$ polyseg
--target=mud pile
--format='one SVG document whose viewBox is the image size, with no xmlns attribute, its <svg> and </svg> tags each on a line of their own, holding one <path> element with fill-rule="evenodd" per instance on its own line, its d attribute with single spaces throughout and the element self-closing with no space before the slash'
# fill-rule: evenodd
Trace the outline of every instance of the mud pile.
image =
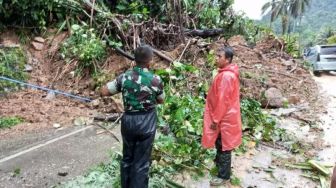
<svg viewBox="0 0 336 188">
<path fill-rule="evenodd" d="M 281 100 L 281 105 L 275 107 L 282 107 L 285 103 L 298 105 L 308 103 L 312 112 L 319 108 L 317 104 L 319 94 L 318 87 L 310 73 L 299 60 L 294 59 L 283 51 L 282 42 L 274 38 L 269 37 L 257 43 L 254 47 L 248 46 L 245 40 L 240 36 L 235 36 L 226 41 L 220 40 L 213 44 L 208 43 L 202 39 L 191 39 L 188 45 L 180 45 L 170 52 L 161 52 L 175 60 L 180 59 L 183 63 L 188 62 L 200 68 L 203 73 L 202 78 L 198 78 L 191 75 L 190 79 L 198 84 L 197 79 L 206 79 L 211 81 L 211 71 L 207 65 L 208 61 L 206 56 L 210 50 L 219 45 L 228 44 L 233 47 L 235 54 L 234 63 L 238 64 L 240 68 L 241 90 L 241 98 L 252 98 L 262 102 L 265 107 L 271 107 L 269 100 Z M 0 114 L 4 116 L 19 116 L 24 118 L 26 122 L 40 124 L 50 124 L 64 120 L 63 124 L 70 124 L 75 117 L 91 115 L 97 111 L 110 113 L 115 112 L 120 112 L 122 109 L 120 95 L 117 100 L 104 99 L 96 100 L 90 105 L 77 103 L 67 98 L 57 97 L 50 101 L 44 99 L 47 93 L 34 91 L 29 89 L 15 93 L 9 94 L 7 98 L 1 98 L 0 103 L 2 106 Z M 97 80 L 88 74 L 84 74 L 80 77 L 74 76 L 74 67 L 57 58 L 59 46 L 66 37 L 66 34 L 62 33 L 54 38 L 51 43 L 42 50 L 37 51 L 30 46 L 25 46 L 28 53 L 28 62 L 33 68 L 31 74 L 29 83 L 61 90 L 70 93 L 95 99 L 99 98 L 95 84 Z M 132 62 L 117 54 L 111 50 L 102 70 L 109 77 L 97 82 L 105 82 L 131 67 Z M 162 68 L 167 67 L 171 64 L 155 56 L 154 61 L 155 63 L 154 68 Z M 275 96 L 274 90 L 280 95 Z M 51 41 L 48 37 L 45 41 Z"/>
<path fill-rule="evenodd" d="M 236 56 L 234 60 L 240 67 L 242 95 L 245 98 L 254 98 L 263 102 L 268 97 L 264 95 L 268 89 L 273 88 L 279 89 L 283 97 L 287 99 L 290 104 L 309 103 L 315 103 L 319 96 L 318 87 L 309 70 L 305 68 L 302 62 L 294 59 L 279 48 L 279 41 L 274 38 L 268 38 L 260 42 L 253 48 L 248 47 L 245 41 L 242 37 L 237 36 L 232 38 L 227 42 L 234 48 Z"/>
</svg>

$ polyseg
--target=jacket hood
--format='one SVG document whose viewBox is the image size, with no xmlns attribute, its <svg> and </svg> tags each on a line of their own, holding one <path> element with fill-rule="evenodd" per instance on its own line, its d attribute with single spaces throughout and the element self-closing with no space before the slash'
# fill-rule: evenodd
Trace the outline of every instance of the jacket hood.
<svg viewBox="0 0 336 188">
<path fill-rule="evenodd" d="M 234 73 L 238 78 L 239 74 L 239 68 L 237 64 L 230 64 L 228 65 L 223 68 L 219 69 L 219 72 L 229 71 Z"/>
</svg>

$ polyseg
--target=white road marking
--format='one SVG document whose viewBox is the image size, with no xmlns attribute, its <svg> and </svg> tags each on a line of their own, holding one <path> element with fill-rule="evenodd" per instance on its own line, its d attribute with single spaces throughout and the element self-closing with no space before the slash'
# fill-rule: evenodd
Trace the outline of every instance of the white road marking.
<svg viewBox="0 0 336 188">
<path fill-rule="evenodd" d="M 2 163 L 17 157 L 23 155 L 27 153 L 35 150 L 50 144 L 60 140 L 68 137 L 83 131 L 87 129 L 94 127 L 91 125 L 92 126 L 85 127 L 81 129 L 77 130 L 62 136 L 56 138 L 48 141 L 44 143 L 34 146 L 25 150 L 12 155 L 6 157 L 0 160 L 0 163 Z"/>
</svg>

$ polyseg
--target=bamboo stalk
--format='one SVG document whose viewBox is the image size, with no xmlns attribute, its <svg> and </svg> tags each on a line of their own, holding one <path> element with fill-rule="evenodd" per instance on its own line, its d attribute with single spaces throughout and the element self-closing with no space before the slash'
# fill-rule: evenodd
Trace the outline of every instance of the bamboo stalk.
<svg viewBox="0 0 336 188">
<path fill-rule="evenodd" d="M 308 163 L 313 167 L 323 174 L 323 175 L 328 176 L 330 175 L 330 171 L 329 173 L 328 169 L 321 165 L 317 162 L 313 160 L 309 160 Z"/>
<path fill-rule="evenodd" d="M 93 17 L 95 5 L 95 0 L 93 0 L 91 11 L 90 20 L 90 28 L 92 28 Z"/>
</svg>

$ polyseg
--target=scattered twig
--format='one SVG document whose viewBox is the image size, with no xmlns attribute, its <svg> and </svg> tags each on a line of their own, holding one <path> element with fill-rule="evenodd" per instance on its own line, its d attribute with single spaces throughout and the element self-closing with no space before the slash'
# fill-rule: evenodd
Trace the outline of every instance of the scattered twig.
<svg viewBox="0 0 336 188">
<path fill-rule="evenodd" d="M 121 55 L 122 55 L 130 60 L 134 61 L 135 60 L 134 56 L 131 55 L 126 52 L 120 48 L 118 47 L 113 48 L 115 49 L 115 51 Z"/>
<path fill-rule="evenodd" d="M 297 68 L 298 64 L 299 63 L 296 63 L 294 68 L 293 68 L 288 72 L 290 73 L 294 72 Z"/>
<path fill-rule="evenodd" d="M 72 31 L 71 30 L 71 25 L 69 20 L 69 16 L 67 14 L 66 16 L 66 20 L 65 20 L 68 30 L 68 35 L 71 35 Z"/>
<path fill-rule="evenodd" d="M 317 176 L 306 174 L 301 174 L 302 178 L 303 177 L 309 178 L 314 180 L 318 180 L 321 179 Z"/>
<path fill-rule="evenodd" d="M 93 124 L 97 126 L 98 126 L 111 134 L 112 137 L 115 138 L 120 144 L 120 141 L 116 135 L 110 130 L 107 128 L 103 126 L 98 124 Z"/>
<path fill-rule="evenodd" d="M 134 56 L 133 56 L 129 54 L 123 50 L 121 48 L 110 45 L 109 46 L 111 47 L 118 53 L 121 55 L 122 55 L 130 60 L 134 61 L 133 60 L 135 59 Z M 108 39 L 107 35 L 104 35 L 103 37 L 107 42 L 109 44 L 111 42 L 110 39 Z"/>
<path fill-rule="evenodd" d="M 240 65 L 241 68 L 251 69 L 255 69 L 254 68 L 243 65 Z M 242 62 L 244 63 L 243 60 Z"/>
<path fill-rule="evenodd" d="M 268 70 L 264 70 L 267 72 L 281 75 L 289 77 L 297 80 L 301 81 L 301 79 L 297 77 L 284 73 L 276 71 Z"/>
<path fill-rule="evenodd" d="M 307 170 L 311 170 L 314 169 L 310 166 L 302 165 L 297 165 L 287 164 L 284 166 L 295 169 Z"/>
<path fill-rule="evenodd" d="M 313 122 L 313 120 L 306 119 L 302 117 L 301 117 L 298 115 L 293 114 L 290 116 L 296 119 L 304 122 L 308 124 L 312 124 Z"/>
<path fill-rule="evenodd" d="M 64 29 L 65 25 L 67 25 L 68 20 L 67 22 L 68 17 L 67 19 L 66 17 L 66 19 L 62 24 L 56 33 L 51 40 L 48 45 L 50 46 L 53 42 L 56 36 Z M 71 29 L 70 28 L 68 25 L 69 28 L 67 29 Z"/>
<path fill-rule="evenodd" d="M 172 59 L 158 50 L 154 48 L 152 48 L 154 53 L 160 57 L 161 58 L 169 62 L 170 63 L 174 62 L 173 61 L 173 59 Z"/>
<path fill-rule="evenodd" d="M 169 185 L 166 185 L 170 188 L 183 188 L 185 187 L 171 180 L 167 179 L 166 180 Z"/>
<path fill-rule="evenodd" d="M 330 174 L 329 170 L 325 167 L 317 162 L 318 161 L 310 160 L 308 162 L 312 167 L 316 169 L 324 175 L 327 176 L 331 175 Z"/>
<path fill-rule="evenodd" d="M 278 144 L 275 143 L 273 144 L 266 142 L 260 142 L 260 146 L 261 145 L 268 147 L 275 148 L 273 149 L 287 150 L 287 148 Z"/>
<path fill-rule="evenodd" d="M 191 41 L 191 39 L 189 39 L 187 44 L 181 54 L 178 60 L 179 62 L 183 56 Z"/>
<path fill-rule="evenodd" d="M 18 48 L 21 46 L 17 44 L 8 45 L 0 44 L 0 48 Z"/>
<path fill-rule="evenodd" d="M 170 63 L 172 63 L 174 60 L 161 52 L 161 51 L 158 50 L 153 47 L 152 48 L 153 52 L 158 56 L 163 59 L 169 62 Z M 139 45 L 141 45 L 142 38 L 141 40 L 139 37 L 138 44 Z"/>
<path fill-rule="evenodd" d="M 98 116 L 94 117 L 94 120 L 99 121 L 114 121 L 114 123 L 116 123 L 120 120 L 122 116 L 119 115 L 121 114 L 113 114 L 113 115 L 101 117 L 102 116 Z"/>
</svg>

